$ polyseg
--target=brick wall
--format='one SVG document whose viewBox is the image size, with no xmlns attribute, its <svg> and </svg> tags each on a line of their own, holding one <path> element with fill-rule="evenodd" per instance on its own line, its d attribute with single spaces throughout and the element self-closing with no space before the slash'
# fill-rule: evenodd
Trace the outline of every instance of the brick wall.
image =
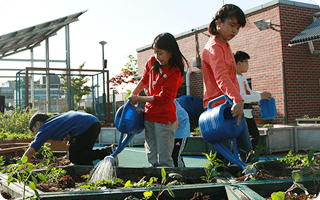
<svg viewBox="0 0 320 200">
<path fill-rule="evenodd" d="M 310 54 L 307 44 L 301 44 L 290 47 L 287 45 L 292 38 L 296 36 L 313 22 L 312 14 L 319 12 L 318 10 L 303 8 L 293 6 L 281 5 L 281 10 L 280 14 L 281 18 L 281 27 L 284 32 L 282 35 L 283 57 L 286 69 L 287 84 L 289 121 L 292 122 L 297 118 L 307 115 L 310 117 L 318 117 L 320 114 L 320 88 L 319 83 L 320 73 L 320 69 L 319 65 L 320 61 L 319 55 L 315 56 Z M 320 50 L 319 42 L 313 42 L 315 50 Z"/>
<path fill-rule="evenodd" d="M 251 14 L 247 15 L 247 23 L 245 27 L 241 28 L 238 34 L 234 39 L 230 41 L 231 48 L 233 52 L 240 51 L 245 51 L 250 55 L 249 68 L 248 72 L 244 74 L 247 79 L 251 77 L 252 89 L 256 91 L 269 91 L 275 99 L 277 106 L 278 115 L 276 119 L 272 120 L 273 123 L 280 123 L 284 121 L 283 95 L 282 82 L 281 66 L 282 57 L 281 34 L 279 30 L 281 28 L 274 26 L 277 30 L 271 29 L 260 31 L 254 23 L 254 21 L 261 19 L 270 20 L 274 24 L 280 24 L 280 15 L 279 17 L 280 9 L 276 4 L 275 6 L 270 7 Z M 253 115 L 259 116 L 258 109 Z"/>
<path fill-rule="evenodd" d="M 247 14 L 247 23 L 245 27 L 240 29 L 239 33 L 230 43 L 232 51 L 245 51 L 250 55 L 249 70 L 244 75 L 252 80 L 252 89 L 258 91 L 270 91 L 275 99 L 278 113 L 278 117 L 270 122 L 284 124 L 285 108 L 283 81 L 283 66 L 285 66 L 287 91 L 287 97 L 288 119 L 291 124 L 295 123 L 295 119 L 307 114 L 311 117 L 316 117 L 320 116 L 320 77 L 319 56 L 310 55 L 307 44 L 302 44 L 290 47 L 288 45 L 290 41 L 313 22 L 312 18 L 312 14 L 320 11 L 319 9 L 315 9 L 293 5 L 281 4 L 276 4 Z M 192 58 L 197 56 L 196 49 L 195 32 L 185 35 L 176 37 L 181 51 L 187 59 L 192 71 L 190 78 L 191 85 L 190 90 L 191 95 L 203 98 L 203 82 L 201 69 L 192 66 Z M 152 54 L 152 49 L 145 49 L 138 52 L 138 57 L 139 75 L 142 74 L 145 64 L 148 59 Z M 208 37 L 208 32 L 205 27 L 198 29 L 199 53 L 201 56 Z M 274 27 L 260 32 L 253 22 L 260 19 L 270 20 Z M 315 50 L 320 50 L 320 42 L 314 42 Z M 254 110 L 254 115 L 259 115 L 258 110 Z"/>
</svg>

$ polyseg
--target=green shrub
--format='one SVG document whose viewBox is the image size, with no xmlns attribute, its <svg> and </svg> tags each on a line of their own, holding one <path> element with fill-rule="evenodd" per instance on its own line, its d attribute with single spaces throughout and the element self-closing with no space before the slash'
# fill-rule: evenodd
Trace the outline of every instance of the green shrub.
<svg viewBox="0 0 320 200">
<path fill-rule="evenodd" d="M 0 140 L 6 140 L 21 139 L 34 138 L 35 134 L 29 129 L 28 125 L 29 121 L 33 114 L 33 112 L 16 111 L 12 114 L 4 114 L 0 113 Z"/>
</svg>

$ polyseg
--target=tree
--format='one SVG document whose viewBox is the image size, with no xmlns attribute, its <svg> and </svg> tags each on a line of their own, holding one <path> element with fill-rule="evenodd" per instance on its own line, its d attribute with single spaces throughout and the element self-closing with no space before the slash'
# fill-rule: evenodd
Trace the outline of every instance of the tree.
<svg viewBox="0 0 320 200">
<path fill-rule="evenodd" d="M 71 88 L 74 92 L 74 99 L 75 103 L 78 103 L 78 107 L 80 107 L 80 102 L 83 96 L 86 95 L 90 94 L 91 90 L 92 89 L 88 86 L 85 86 L 85 84 L 91 79 L 87 78 L 86 79 L 86 75 L 81 75 L 81 71 L 79 71 L 79 77 L 72 77 L 71 80 Z M 60 77 L 62 80 L 63 85 L 67 85 L 67 77 L 68 76 L 64 75 Z M 84 61 L 79 67 L 80 70 L 84 67 L 85 63 Z M 65 91 L 67 94 L 67 87 L 63 86 L 60 88 Z M 94 87 L 96 87 L 95 85 Z M 70 95 L 69 93 L 68 95 Z"/>
<path fill-rule="evenodd" d="M 108 81 L 111 83 L 112 83 L 112 87 L 109 89 L 116 89 L 114 88 L 120 86 L 123 84 L 135 83 L 138 81 L 133 78 L 137 76 L 138 76 L 138 71 L 137 60 L 131 55 L 129 55 L 128 58 L 129 58 L 129 62 L 125 64 L 123 68 L 121 69 L 121 73 L 113 77 Z"/>
</svg>

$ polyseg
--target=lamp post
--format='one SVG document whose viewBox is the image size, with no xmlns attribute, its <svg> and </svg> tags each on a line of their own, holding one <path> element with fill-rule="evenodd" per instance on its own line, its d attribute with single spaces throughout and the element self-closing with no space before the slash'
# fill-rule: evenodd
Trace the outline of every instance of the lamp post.
<svg viewBox="0 0 320 200">
<path fill-rule="evenodd" d="M 103 72 L 103 102 L 102 106 L 103 106 L 104 117 L 106 118 L 107 117 L 106 106 L 105 104 L 106 102 L 105 84 L 105 73 Z M 107 66 L 104 66 L 104 45 L 108 43 L 104 41 L 100 41 L 99 43 L 101 44 L 102 48 L 102 70 L 105 70 L 103 69 Z"/>
</svg>

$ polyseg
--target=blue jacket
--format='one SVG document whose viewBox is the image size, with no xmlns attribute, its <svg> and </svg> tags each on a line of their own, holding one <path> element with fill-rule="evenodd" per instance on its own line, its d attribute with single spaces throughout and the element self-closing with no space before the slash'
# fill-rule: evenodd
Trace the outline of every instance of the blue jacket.
<svg viewBox="0 0 320 200">
<path fill-rule="evenodd" d="M 176 99 L 174 100 L 176 107 L 176 112 L 178 120 L 178 128 L 175 132 L 175 138 L 177 139 L 190 137 L 190 127 L 189 116 L 185 109 L 181 107 L 177 100 Z"/>
<path fill-rule="evenodd" d="M 69 134 L 71 138 L 72 137 L 80 135 L 93 125 L 95 123 L 100 121 L 93 115 L 84 112 L 68 111 L 70 112 L 63 113 L 50 118 L 44 122 L 34 140 L 30 146 L 34 148 L 37 151 L 39 151 L 41 147 L 48 139 L 57 140 L 64 138 Z"/>
</svg>

